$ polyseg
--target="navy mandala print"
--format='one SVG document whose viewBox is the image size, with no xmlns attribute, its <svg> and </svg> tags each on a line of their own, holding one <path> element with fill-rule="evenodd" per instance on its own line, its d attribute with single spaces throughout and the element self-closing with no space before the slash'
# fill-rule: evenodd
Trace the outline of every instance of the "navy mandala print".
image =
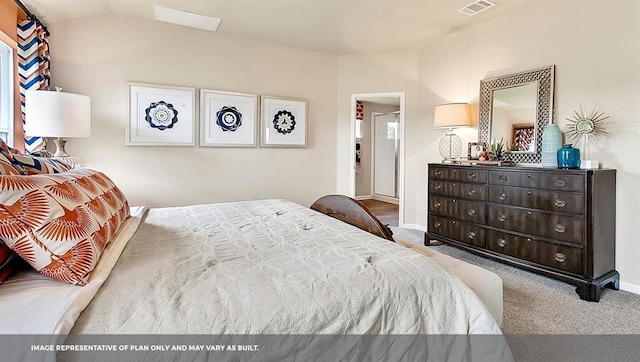
<svg viewBox="0 0 640 362">
<path fill-rule="evenodd" d="M 223 106 L 216 114 L 216 124 L 221 128 L 223 132 L 233 132 L 237 130 L 242 124 L 242 114 L 234 107 Z"/>
<path fill-rule="evenodd" d="M 287 134 L 291 133 L 294 129 L 296 124 L 295 117 L 292 113 L 286 110 L 283 110 L 276 113 L 274 117 L 273 122 L 274 127 L 277 132 L 283 134 Z"/>
<path fill-rule="evenodd" d="M 161 131 L 172 128 L 174 124 L 178 122 L 178 112 L 172 104 L 162 101 L 156 102 L 152 102 L 149 107 L 145 111 L 146 115 L 145 120 L 149 123 L 152 128 L 155 128 Z"/>
</svg>

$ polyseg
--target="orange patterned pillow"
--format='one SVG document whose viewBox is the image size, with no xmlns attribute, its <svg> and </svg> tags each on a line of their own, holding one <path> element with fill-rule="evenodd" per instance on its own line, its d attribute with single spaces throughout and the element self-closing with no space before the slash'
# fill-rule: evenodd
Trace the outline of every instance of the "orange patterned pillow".
<svg viewBox="0 0 640 362">
<path fill-rule="evenodd" d="M 90 168 L 78 167 L 64 173 L 23 176 L 0 176 L 0 238 L 15 252 L 42 274 L 72 284 L 85 285 L 89 274 L 95 267 L 102 252 L 123 221 L 129 216 L 129 207 L 126 198 L 113 182 L 104 174 Z"/>
</svg>

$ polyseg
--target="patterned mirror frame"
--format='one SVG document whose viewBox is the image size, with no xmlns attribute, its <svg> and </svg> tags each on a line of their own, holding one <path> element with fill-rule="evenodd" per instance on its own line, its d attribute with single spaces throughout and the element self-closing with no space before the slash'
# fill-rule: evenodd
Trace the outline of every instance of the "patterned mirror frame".
<svg viewBox="0 0 640 362">
<path fill-rule="evenodd" d="M 492 116 L 493 91 L 499 89 L 508 88 L 532 82 L 538 83 L 535 129 L 535 141 L 536 145 L 535 152 L 515 152 L 507 153 L 506 160 L 521 164 L 539 164 L 541 161 L 541 152 L 542 134 L 547 124 L 553 121 L 554 107 L 554 87 L 555 65 L 547 67 L 503 76 L 485 79 L 481 81 L 480 85 L 479 110 L 478 133 L 479 142 L 485 142 L 490 148 L 491 114 Z"/>
</svg>

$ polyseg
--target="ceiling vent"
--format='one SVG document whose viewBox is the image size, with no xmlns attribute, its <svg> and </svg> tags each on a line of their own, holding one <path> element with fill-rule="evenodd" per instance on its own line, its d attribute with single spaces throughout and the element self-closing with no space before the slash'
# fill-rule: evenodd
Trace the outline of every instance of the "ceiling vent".
<svg viewBox="0 0 640 362">
<path fill-rule="evenodd" d="M 154 6 L 154 20 L 185 26 L 210 31 L 215 31 L 218 29 L 221 19 L 194 13 L 158 6 Z"/>
<path fill-rule="evenodd" d="M 496 5 L 496 4 L 490 1 L 486 0 L 478 0 L 478 1 L 471 3 L 462 8 L 457 11 L 461 13 L 469 16 L 473 16 L 492 7 Z"/>
</svg>

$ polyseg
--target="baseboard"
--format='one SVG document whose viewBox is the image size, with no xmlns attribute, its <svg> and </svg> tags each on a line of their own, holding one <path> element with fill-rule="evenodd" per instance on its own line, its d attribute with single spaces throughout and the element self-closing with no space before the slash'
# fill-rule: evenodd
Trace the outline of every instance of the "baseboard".
<svg viewBox="0 0 640 362">
<path fill-rule="evenodd" d="M 625 291 L 640 295 L 640 286 L 631 283 L 620 281 L 619 285 L 620 289 Z"/>
<path fill-rule="evenodd" d="M 398 205 L 399 204 L 399 200 L 396 198 L 394 198 L 386 196 L 374 194 L 373 196 L 372 194 L 372 199 L 379 201 L 390 203 Z"/>
<path fill-rule="evenodd" d="M 420 230 L 421 231 L 426 232 L 426 227 L 422 225 L 405 223 L 400 227 L 404 228 Z"/>
<path fill-rule="evenodd" d="M 371 199 L 372 197 L 372 195 L 363 195 L 359 196 L 355 196 L 355 199 L 358 200 L 364 200 Z"/>
</svg>

